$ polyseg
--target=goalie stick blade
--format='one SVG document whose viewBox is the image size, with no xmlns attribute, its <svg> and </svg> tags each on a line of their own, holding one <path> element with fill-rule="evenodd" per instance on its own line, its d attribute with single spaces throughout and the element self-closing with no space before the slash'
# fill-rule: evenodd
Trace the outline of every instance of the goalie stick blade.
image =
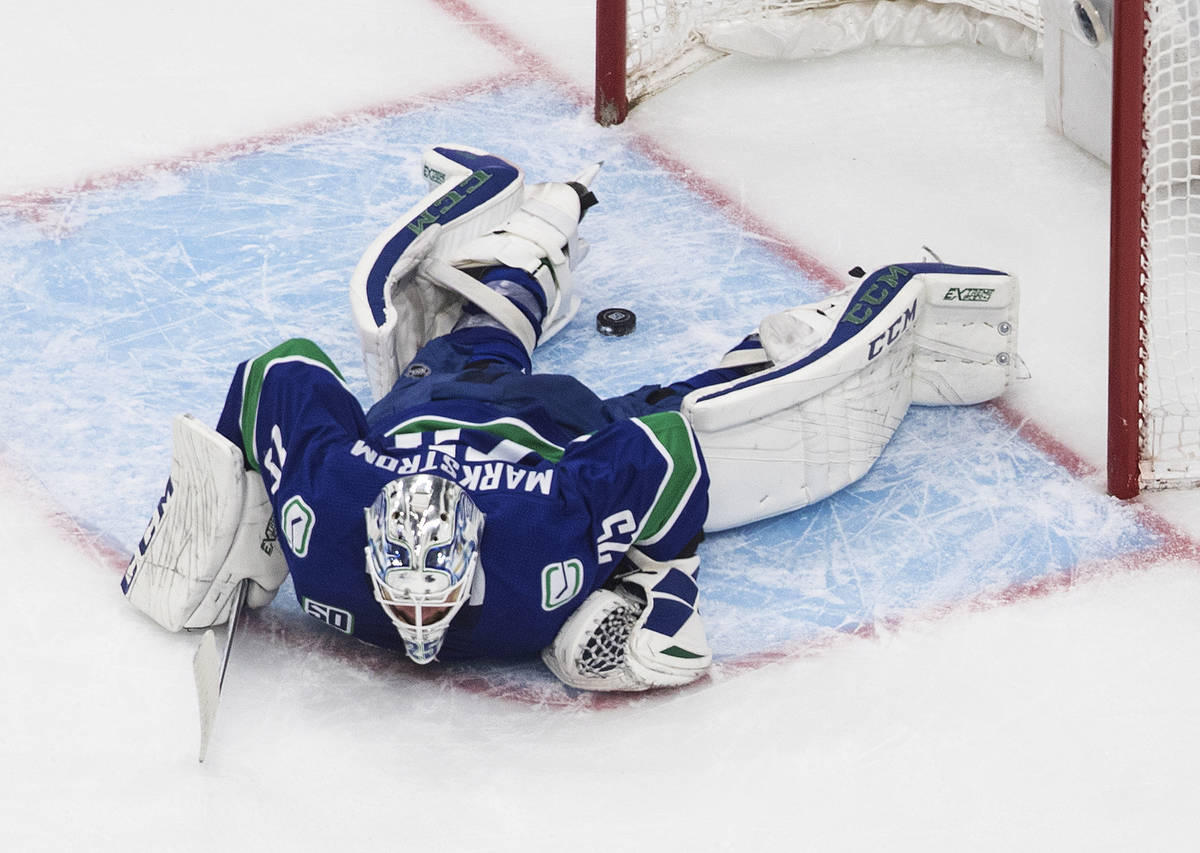
<svg viewBox="0 0 1200 853">
<path fill-rule="evenodd" d="M 199 761 L 204 763 L 214 723 L 221 691 L 233 642 L 245 604 L 250 582 L 242 579 L 234 596 L 223 652 L 218 656 L 214 630 L 208 629 L 204 634 L 193 658 L 193 673 L 196 686 L 200 718 L 201 738 Z"/>
<path fill-rule="evenodd" d="M 200 720 L 200 739 L 199 762 L 204 762 L 216 714 L 220 692 L 221 670 L 221 663 L 217 648 L 214 630 L 209 629 L 204 634 L 193 658 L 193 670 L 197 692 Z"/>
</svg>

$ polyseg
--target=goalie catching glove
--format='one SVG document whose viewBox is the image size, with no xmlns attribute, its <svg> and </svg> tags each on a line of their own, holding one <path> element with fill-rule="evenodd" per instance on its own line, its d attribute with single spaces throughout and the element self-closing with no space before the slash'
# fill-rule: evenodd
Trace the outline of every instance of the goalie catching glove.
<svg viewBox="0 0 1200 853">
<path fill-rule="evenodd" d="M 574 688 L 599 691 L 641 691 L 653 688 L 681 686 L 699 679 L 710 668 L 712 657 L 701 616 L 696 607 L 699 558 L 694 556 L 665 563 L 656 562 L 634 547 L 625 555 L 637 570 L 619 577 L 615 589 L 601 589 L 590 594 L 559 631 L 552 645 L 541 652 L 544 663 L 560 680 Z"/>
<path fill-rule="evenodd" d="M 180 415 L 173 422 L 173 460 L 166 490 L 122 580 L 122 590 L 129 602 L 169 630 L 204 628 L 227 622 L 241 580 L 251 580 L 246 604 L 256 608 L 270 603 L 289 572 L 276 537 L 272 511 L 260 476 L 245 471 L 242 450 L 190 415 Z"/>
</svg>

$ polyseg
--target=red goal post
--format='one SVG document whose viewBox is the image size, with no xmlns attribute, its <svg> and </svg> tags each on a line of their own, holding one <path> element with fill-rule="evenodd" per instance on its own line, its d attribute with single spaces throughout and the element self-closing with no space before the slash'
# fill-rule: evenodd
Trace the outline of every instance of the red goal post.
<svg viewBox="0 0 1200 853">
<path fill-rule="evenodd" d="M 1138 495 L 1141 485 L 1143 379 L 1145 375 L 1143 336 L 1143 237 L 1146 226 L 1143 205 L 1143 185 L 1145 140 L 1143 130 L 1145 62 L 1144 37 L 1148 18 L 1146 4 L 1137 0 L 1122 0 L 1115 5 L 1113 27 L 1113 116 L 1110 224 L 1108 457 L 1107 482 L 1109 493 L 1122 499 Z"/>
<path fill-rule="evenodd" d="M 1196 0 L 1075 0 L 1068 14 L 1096 49 L 1111 49 L 1112 89 L 1109 377 L 1107 474 L 1109 493 L 1127 499 L 1143 489 L 1200 484 L 1200 2 Z M 810 57 L 871 43 L 909 44 L 937 44 L 955 40 L 985 44 L 1012 55 L 1040 56 L 1045 25 L 1039 0 L 865 0 L 597 0 L 595 119 L 603 125 L 620 123 L 633 106 L 704 64 L 730 52 L 755 52 L 761 45 L 807 45 Z M 819 26 L 819 16 L 873 15 L 868 26 Z M 878 23 L 888 15 L 915 14 L 927 16 L 931 27 Z M 834 45 L 814 42 L 842 32 L 868 33 L 862 42 Z M 790 27 L 787 37 L 776 37 L 778 27 Z"/>
<path fill-rule="evenodd" d="M 1200 485 L 1200 6 L 1193 0 L 1118 0 L 1115 11 L 1111 215 L 1108 487 L 1117 497 L 1130 497 L 1142 490 Z"/>
</svg>

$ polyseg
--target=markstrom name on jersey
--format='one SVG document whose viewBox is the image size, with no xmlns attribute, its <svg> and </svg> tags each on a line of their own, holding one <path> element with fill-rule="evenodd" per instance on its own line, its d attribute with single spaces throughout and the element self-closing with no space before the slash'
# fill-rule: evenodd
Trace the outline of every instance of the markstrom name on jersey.
<svg viewBox="0 0 1200 853">
<path fill-rule="evenodd" d="M 434 447 L 402 458 L 381 453 L 358 439 L 351 450 L 351 454 L 380 469 L 393 473 L 398 477 L 419 473 L 437 473 L 450 479 L 469 491 L 493 491 L 503 489 L 510 491 L 537 492 L 548 496 L 552 490 L 554 475 L 553 469 L 532 469 L 501 462 L 465 463 Z"/>
</svg>

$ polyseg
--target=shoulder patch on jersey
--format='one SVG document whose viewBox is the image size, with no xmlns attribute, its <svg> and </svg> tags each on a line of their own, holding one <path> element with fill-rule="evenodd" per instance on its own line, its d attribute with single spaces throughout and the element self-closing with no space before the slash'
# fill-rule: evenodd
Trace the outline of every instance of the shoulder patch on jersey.
<svg viewBox="0 0 1200 853">
<path fill-rule="evenodd" d="M 292 552 L 297 558 L 304 558 L 307 554 L 316 519 L 315 513 L 300 495 L 296 495 L 284 503 L 280 510 L 280 529 Z"/>
<path fill-rule="evenodd" d="M 651 544 L 666 533 L 687 504 L 701 479 L 702 466 L 692 430 L 684 417 L 676 412 L 663 412 L 637 418 L 632 421 L 644 430 L 667 463 L 667 470 L 654 502 L 647 516 L 637 540 L 640 544 Z"/>
<path fill-rule="evenodd" d="M 271 368 L 281 363 L 298 362 L 322 368 L 329 371 L 345 386 L 344 378 L 327 354 L 316 344 L 310 340 L 297 338 L 286 341 L 258 357 L 247 362 L 243 378 L 241 415 L 240 422 L 245 454 L 252 468 L 259 470 L 260 458 L 255 447 L 255 432 L 259 403 L 266 375 Z"/>
</svg>

